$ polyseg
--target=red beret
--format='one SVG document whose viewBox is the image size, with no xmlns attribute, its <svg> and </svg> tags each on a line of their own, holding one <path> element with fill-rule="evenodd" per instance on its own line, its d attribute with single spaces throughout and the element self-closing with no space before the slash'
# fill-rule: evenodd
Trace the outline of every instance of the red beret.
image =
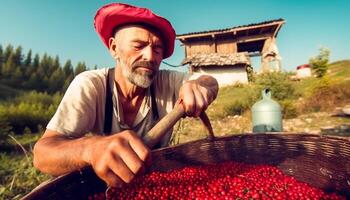
<svg viewBox="0 0 350 200">
<path fill-rule="evenodd" d="M 153 13 L 151 10 L 120 3 L 112 3 L 104 6 L 99 9 L 96 14 L 94 20 L 94 26 L 96 31 L 102 40 L 105 45 L 109 48 L 108 41 L 111 36 L 112 38 L 113 31 L 116 27 L 128 24 L 139 23 L 143 23 L 151 26 L 160 31 L 161 36 L 165 45 L 164 59 L 171 56 L 174 50 L 174 46 L 176 33 L 169 21 L 164 18 Z"/>
</svg>

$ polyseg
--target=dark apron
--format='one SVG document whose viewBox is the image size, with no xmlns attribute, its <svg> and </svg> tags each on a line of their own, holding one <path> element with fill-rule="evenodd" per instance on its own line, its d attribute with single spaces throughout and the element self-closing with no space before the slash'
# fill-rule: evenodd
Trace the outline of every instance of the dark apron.
<svg viewBox="0 0 350 200">
<path fill-rule="evenodd" d="M 112 124 L 113 112 L 113 102 L 112 98 L 113 96 L 112 94 L 110 85 L 109 80 L 110 77 L 112 72 L 114 72 L 114 70 L 108 69 L 108 74 L 106 80 L 106 93 L 105 112 L 104 123 L 104 127 L 103 131 L 105 135 L 110 135 L 111 133 Z M 153 82 L 150 87 L 152 109 L 153 115 L 153 119 L 156 123 L 157 120 L 158 122 L 159 116 L 156 103 L 154 91 L 155 90 L 154 87 Z M 162 147 L 160 142 L 152 148 L 155 149 Z"/>
</svg>

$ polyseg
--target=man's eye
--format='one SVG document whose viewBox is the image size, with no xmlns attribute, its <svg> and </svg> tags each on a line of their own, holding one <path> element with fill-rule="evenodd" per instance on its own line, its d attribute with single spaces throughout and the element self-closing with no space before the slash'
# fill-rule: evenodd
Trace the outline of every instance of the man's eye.
<svg viewBox="0 0 350 200">
<path fill-rule="evenodd" d="M 155 53 L 159 54 L 163 52 L 165 50 L 161 47 L 155 47 L 154 50 Z"/>
<path fill-rule="evenodd" d="M 141 45 L 135 45 L 133 46 L 135 50 L 136 48 L 138 50 L 143 48 L 143 46 Z"/>
</svg>

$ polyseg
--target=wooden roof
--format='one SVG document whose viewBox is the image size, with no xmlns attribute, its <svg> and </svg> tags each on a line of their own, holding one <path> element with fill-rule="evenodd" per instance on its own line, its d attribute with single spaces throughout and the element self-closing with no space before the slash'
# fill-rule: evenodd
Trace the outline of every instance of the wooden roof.
<svg viewBox="0 0 350 200">
<path fill-rule="evenodd" d="M 193 67 L 206 66 L 232 66 L 240 64 L 249 65 L 251 64 L 250 59 L 247 53 L 227 54 L 211 53 L 209 54 L 197 54 L 184 59 L 182 63 L 182 65 L 189 64 Z"/>
<path fill-rule="evenodd" d="M 271 21 L 266 21 L 259 23 L 254 23 L 246 25 L 237 26 L 229 28 L 213 30 L 208 31 L 194 32 L 183 34 L 179 34 L 175 37 L 183 42 L 187 39 L 197 37 L 205 37 L 209 36 L 213 37 L 216 35 L 220 35 L 229 33 L 233 32 L 234 34 L 233 35 L 243 36 L 246 35 L 266 34 L 268 33 L 273 34 L 274 37 L 276 37 L 279 30 L 281 26 L 285 23 L 285 19 L 279 18 L 281 19 L 269 20 Z"/>
</svg>

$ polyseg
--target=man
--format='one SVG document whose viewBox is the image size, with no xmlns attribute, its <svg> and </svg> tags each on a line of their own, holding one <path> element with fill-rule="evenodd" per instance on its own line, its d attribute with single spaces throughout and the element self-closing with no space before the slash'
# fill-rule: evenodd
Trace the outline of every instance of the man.
<svg viewBox="0 0 350 200">
<path fill-rule="evenodd" d="M 102 69 L 84 72 L 75 78 L 67 90 L 54 116 L 49 123 L 44 134 L 34 147 L 34 166 L 43 172 L 55 175 L 61 175 L 91 164 L 98 176 L 110 186 L 119 187 L 123 184 L 131 182 L 133 178 L 144 170 L 145 163 L 149 162 L 150 149 L 142 142 L 142 137 L 154 126 L 158 119 L 170 112 L 177 101 L 181 100 L 187 116 L 198 117 L 216 97 L 218 89 L 217 81 L 209 76 L 202 76 L 195 80 L 189 80 L 185 74 L 177 72 L 158 70 L 162 59 L 169 57 L 174 51 L 175 32 L 168 21 L 146 9 L 118 3 L 113 3 L 100 8 L 95 17 L 95 28 L 102 40 L 108 48 L 110 53 L 117 63 L 115 69 Z M 172 130 L 170 130 L 158 146 L 167 146 Z M 94 134 L 84 135 L 90 131 Z"/>
</svg>

